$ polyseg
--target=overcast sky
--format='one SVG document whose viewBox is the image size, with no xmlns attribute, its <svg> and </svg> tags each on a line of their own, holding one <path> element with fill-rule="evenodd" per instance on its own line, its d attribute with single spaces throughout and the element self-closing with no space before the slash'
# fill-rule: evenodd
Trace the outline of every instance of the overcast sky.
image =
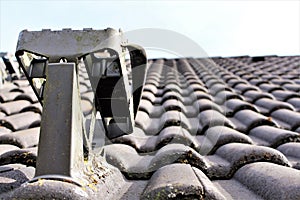
<svg viewBox="0 0 300 200">
<path fill-rule="evenodd" d="M 14 52 L 16 47 L 19 32 L 24 29 L 33 30 L 40 30 L 44 28 L 48 28 L 56 30 L 64 28 L 80 29 L 84 28 L 103 29 L 107 27 L 122 28 L 123 32 L 153 29 L 165 29 L 174 35 L 172 45 L 176 45 L 183 50 L 187 47 L 182 46 L 183 39 L 178 36 L 183 36 L 188 40 L 195 42 L 210 56 L 265 55 L 293 55 L 300 54 L 300 1 L 241 1 L 229 1 L 225 0 L 211 1 L 104 1 L 97 0 L 89 1 L 75 0 L 71 1 L 21 0 L 0 0 L 0 51 L 7 51 Z M 168 47 L 159 47 L 155 44 L 151 49 L 159 48 L 152 56 L 168 56 L 166 52 L 173 55 L 184 55 L 171 49 L 162 49 Z M 146 40 L 150 38 L 159 42 L 165 42 L 166 34 L 162 37 L 149 31 Z M 150 48 L 152 44 L 147 44 L 146 48 Z"/>
</svg>

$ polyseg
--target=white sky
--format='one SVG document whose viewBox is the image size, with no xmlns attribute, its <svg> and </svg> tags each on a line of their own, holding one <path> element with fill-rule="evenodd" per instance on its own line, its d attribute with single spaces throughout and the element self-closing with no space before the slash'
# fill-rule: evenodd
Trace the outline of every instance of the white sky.
<svg viewBox="0 0 300 200">
<path fill-rule="evenodd" d="M 273 1 L 268 0 L 264 1 L 230 1 L 226 0 L 210 1 L 104 1 L 97 0 L 89 1 L 74 0 L 72 1 L 20 0 L 0 0 L 0 51 L 5 51 L 14 52 L 16 47 L 19 32 L 24 29 L 33 30 L 40 30 L 44 28 L 48 28 L 56 30 L 64 28 L 80 29 L 84 28 L 103 29 L 107 27 L 120 28 L 125 32 L 145 28 L 155 28 L 171 30 L 183 35 L 197 43 L 210 56 L 267 55 L 273 54 L 282 55 L 293 55 L 300 54 L 300 1 L 283 0 Z M 159 57 L 166 56 L 163 50 L 153 55 Z M 156 35 L 154 39 L 161 40 Z M 179 41 L 173 41 L 175 45 Z"/>
</svg>

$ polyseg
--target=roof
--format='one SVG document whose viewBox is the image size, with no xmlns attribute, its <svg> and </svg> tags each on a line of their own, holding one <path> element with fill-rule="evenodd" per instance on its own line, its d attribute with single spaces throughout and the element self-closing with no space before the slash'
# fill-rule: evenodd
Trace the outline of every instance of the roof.
<svg viewBox="0 0 300 200">
<path fill-rule="evenodd" d="M 106 145 L 98 161 L 99 168 L 94 173 L 95 182 L 84 187 L 80 187 L 75 184 L 54 180 L 28 182 L 34 177 L 42 109 L 26 79 L 14 80 L 5 84 L 0 90 L 0 191 L 2 198 L 19 198 L 116 199 L 252 199 L 300 199 L 300 84 L 300 56 L 267 56 L 255 57 L 243 56 L 233 57 L 162 59 L 149 60 L 149 66 L 133 134 L 107 140 L 99 138 Z M 82 110 L 87 117 L 92 111 L 92 96 L 91 87 L 85 82 L 88 78 L 85 69 L 80 68 L 80 85 Z"/>
</svg>

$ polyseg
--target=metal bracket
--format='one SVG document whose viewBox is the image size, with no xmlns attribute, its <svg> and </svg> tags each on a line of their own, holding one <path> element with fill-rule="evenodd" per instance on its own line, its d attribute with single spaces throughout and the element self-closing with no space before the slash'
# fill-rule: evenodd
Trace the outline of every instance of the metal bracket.
<svg viewBox="0 0 300 200">
<path fill-rule="evenodd" d="M 87 55 L 83 57 L 91 83 L 93 90 L 95 93 L 95 100 L 96 110 L 100 112 L 105 129 L 107 133 L 107 137 L 110 139 L 124 134 L 128 134 L 133 131 L 134 121 L 133 104 L 131 101 L 131 90 L 126 69 L 124 56 L 118 54 L 118 52 L 109 49 L 105 49 Z"/>
<path fill-rule="evenodd" d="M 134 117 L 136 116 L 143 88 L 145 80 L 145 75 L 147 71 L 147 58 L 145 50 L 140 46 L 135 44 L 127 44 L 129 45 L 125 45 L 125 46 L 129 51 L 131 63 L 132 71 L 133 87 L 133 95 L 134 113 Z"/>
<path fill-rule="evenodd" d="M 6 52 L 1 52 L 0 54 L 1 60 L 1 64 L 0 68 L 1 72 L 0 73 L 8 77 L 8 73 L 10 77 L 10 79 L 14 79 L 15 78 L 19 79 L 21 74 L 20 73 L 19 68 L 15 62 L 13 60 L 13 55 Z"/>
<path fill-rule="evenodd" d="M 142 47 L 135 45 L 129 45 L 123 42 L 123 33 L 109 28 L 104 30 L 96 30 L 88 29 L 78 30 L 64 29 L 60 31 L 45 30 L 32 32 L 25 30 L 20 33 L 16 54 L 17 59 L 43 107 L 43 114 L 42 119 L 36 173 L 36 178 L 47 177 L 53 180 L 53 176 L 70 178 L 75 181 L 80 179 L 81 170 L 85 164 L 84 160 L 94 156 L 92 151 L 95 128 L 96 115 L 99 111 L 106 136 L 110 139 L 125 134 L 133 133 L 134 121 L 138 108 L 147 67 L 147 60 L 145 52 Z M 80 104 L 80 96 L 78 86 L 78 65 L 83 60 L 87 70 L 94 96 L 94 107 L 90 119 L 84 119 Z M 128 77 L 128 73 L 125 63 L 125 52 L 130 54 L 133 81 L 131 86 Z M 90 123 L 86 129 L 86 122 Z"/>
<path fill-rule="evenodd" d="M 108 48 L 114 49 L 120 53 L 121 49 L 120 45 L 122 41 L 122 33 L 111 28 L 109 28 L 102 30 L 94 30 L 90 28 L 85 28 L 87 29 L 79 30 L 64 29 L 61 31 L 52 31 L 49 29 L 44 29 L 41 31 L 30 31 L 24 30 L 19 34 L 19 38 L 17 46 L 17 54 L 23 51 L 28 51 L 31 53 L 44 56 L 44 57 L 48 58 L 49 63 L 55 63 L 60 62 L 61 59 L 65 59 L 69 62 L 73 62 L 77 63 L 78 59 L 84 55 L 101 49 Z"/>
<path fill-rule="evenodd" d="M 88 28 L 89 29 L 78 30 L 64 29 L 61 31 L 52 31 L 49 29 L 44 29 L 41 31 L 30 31 L 24 30 L 20 33 L 18 42 L 17 44 L 16 57 L 40 102 L 43 104 L 43 90 L 46 79 L 44 71 L 48 63 L 71 62 L 78 64 L 79 60 L 85 55 L 101 49 L 112 49 L 120 54 L 122 51 L 120 44 L 122 41 L 122 33 L 110 28 L 103 30 L 95 30 Z"/>
<path fill-rule="evenodd" d="M 6 68 L 6 67 L 2 59 L 0 59 L 0 88 L 2 88 L 4 83 L 5 83 L 7 77 Z"/>
<path fill-rule="evenodd" d="M 43 109 L 40 140 L 38 150 L 38 154 L 36 172 L 35 176 L 37 177 L 41 176 L 58 175 L 71 177 L 75 179 L 80 176 L 80 172 L 83 168 L 84 157 L 83 154 L 83 144 L 82 133 L 83 123 L 80 102 L 78 82 L 76 72 L 76 67 L 74 63 L 61 63 L 57 64 L 49 64 L 46 71 L 47 81 L 45 87 L 45 99 L 47 103 L 44 104 Z"/>
</svg>

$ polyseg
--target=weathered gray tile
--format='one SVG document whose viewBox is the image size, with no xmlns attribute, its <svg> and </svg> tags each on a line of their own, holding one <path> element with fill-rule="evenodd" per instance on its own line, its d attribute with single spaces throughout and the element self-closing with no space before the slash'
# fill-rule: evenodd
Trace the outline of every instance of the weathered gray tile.
<svg viewBox="0 0 300 200">
<path fill-rule="evenodd" d="M 12 115 L 21 111 L 25 108 L 31 105 L 32 104 L 28 101 L 24 100 L 20 100 L 16 101 L 13 101 L 1 104 L 0 105 L 0 111 L 4 112 L 7 115 Z"/>
<path fill-rule="evenodd" d="M 197 198 L 195 199 L 200 199 L 204 198 L 204 190 L 202 185 L 198 178 L 194 172 L 190 165 L 182 164 L 173 164 L 161 168 L 154 173 L 151 178 L 141 198 L 142 199 L 166 199 L 179 198 L 192 199 Z"/>
<path fill-rule="evenodd" d="M 300 175 L 299 170 L 295 170 L 295 169 L 279 165 L 272 163 L 260 162 L 249 164 L 241 168 L 235 173 L 234 178 L 240 182 L 265 199 L 296 199 L 300 197 Z"/>
<path fill-rule="evenodd" d="M 31 112 L 23 112 L 25 113 L 21 113 L 5 117 L 2 121 L 1 119 L 0 125 L 4 126 L 14 131 L 21 130 L 33 127 L 36 127 L 40 125 L 41 117 L 41 115 L 37 113 Z"/>
<path fill-rule="evenodd" d="M 11 144 L 17 146 L 21 148 L 28 148 L 37 146 L 38 144 L 40 129 L 38 126 L 37 128 L 33 128 L 24 130 L 17 131 L 12 133 L 8 133 L 3 135 L 0 135 L 0 143 L 3 144 Z"/>
</svg>

